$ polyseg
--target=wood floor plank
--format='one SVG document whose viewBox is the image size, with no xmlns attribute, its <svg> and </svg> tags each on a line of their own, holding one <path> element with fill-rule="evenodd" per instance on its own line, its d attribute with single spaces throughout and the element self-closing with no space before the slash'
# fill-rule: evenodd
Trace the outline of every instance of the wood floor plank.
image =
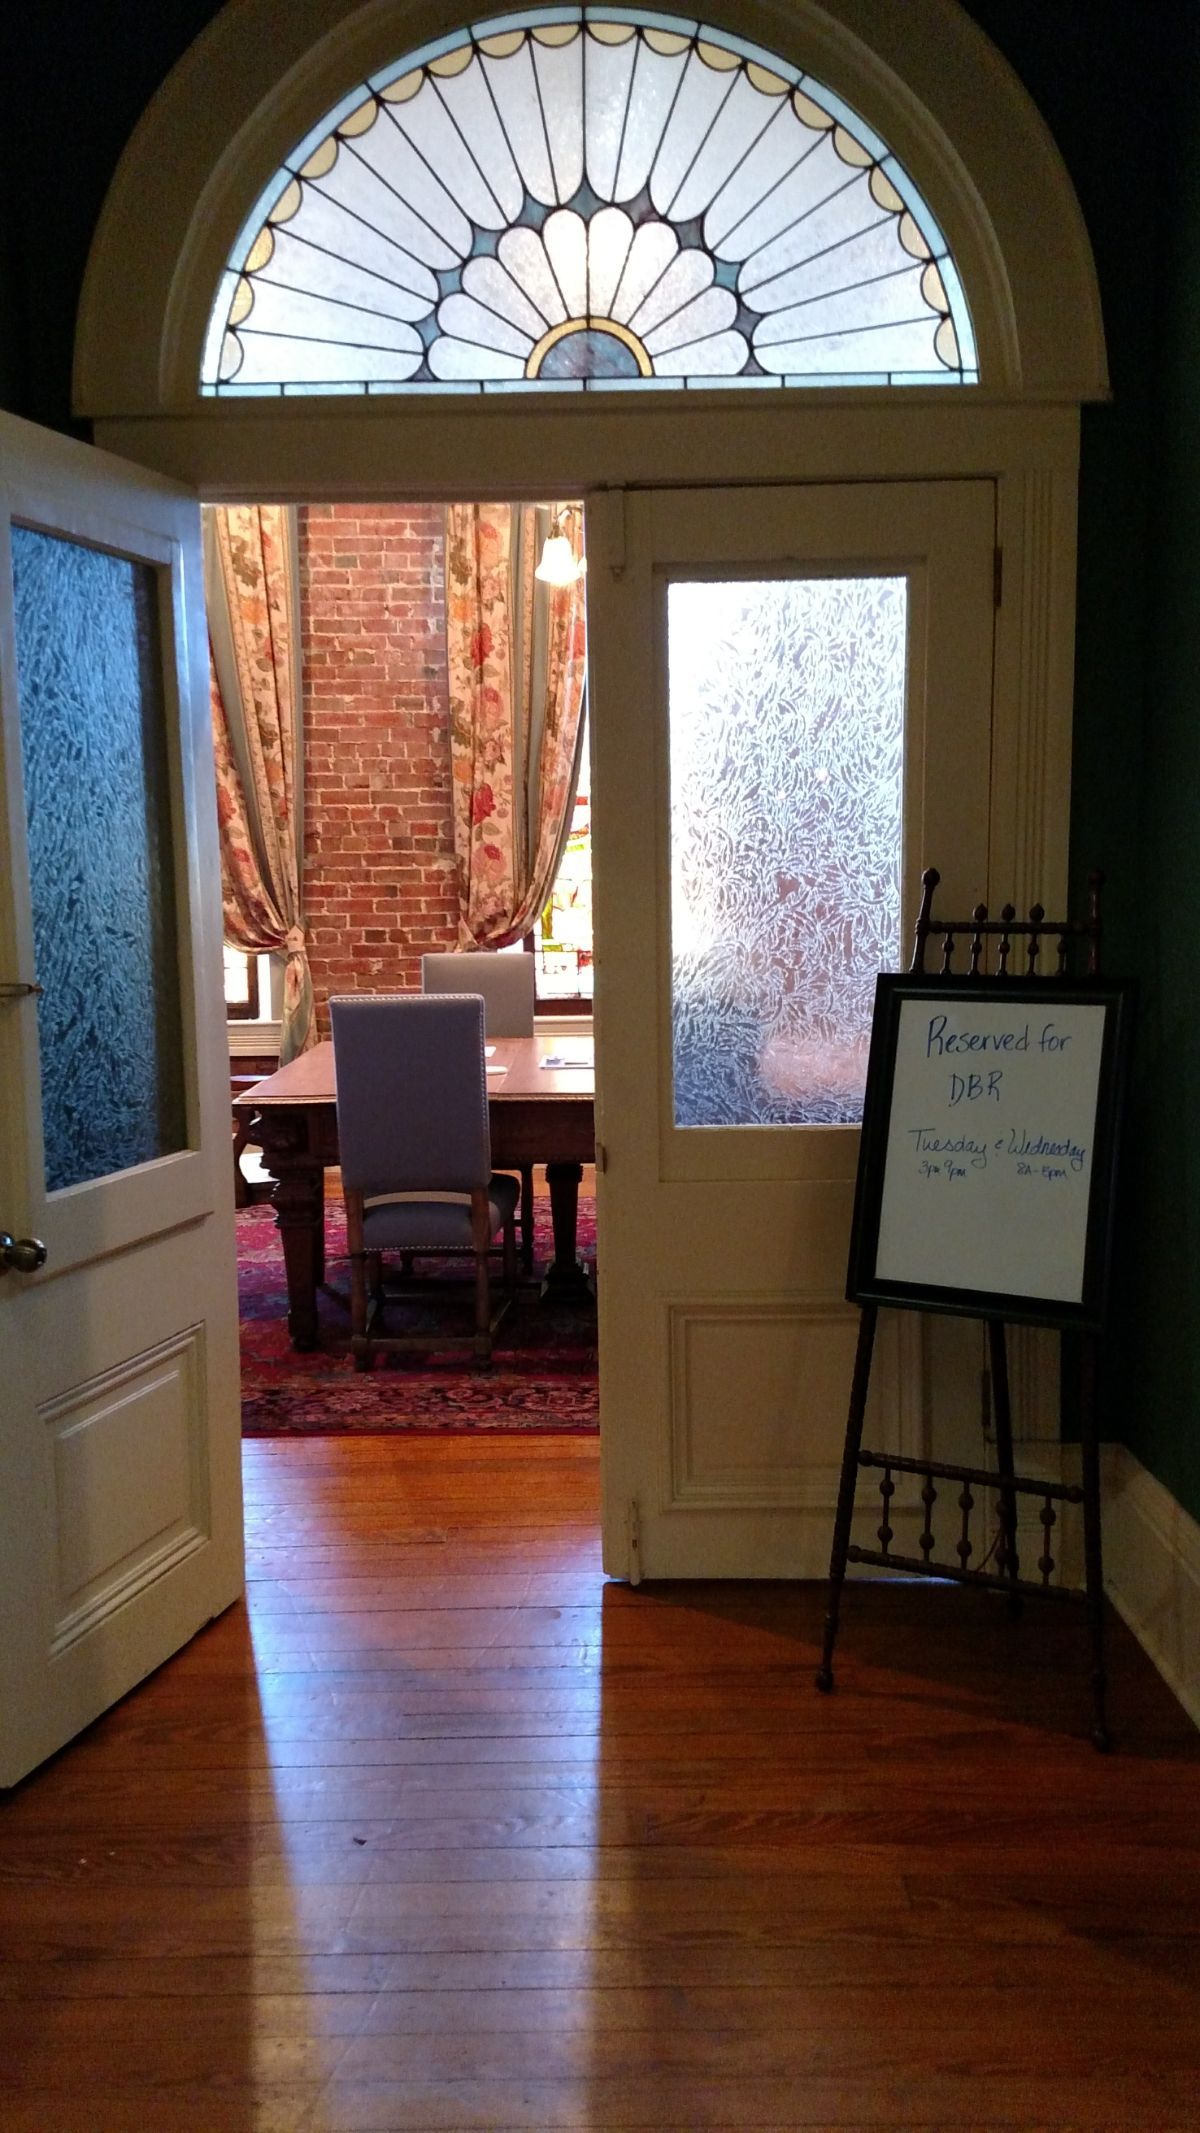
<svg viewBox="0 0 1200 2133">
<path fill-rule="evenodd" d="M 605 2026 L 536 2028 L 516 2015 L 511 2025 L 477 2032 L 454 2026 L 322 2033 L 316 2023 L 286 2031 L 256 2029 L 255 2082 L 321 2084 L 521 2084 L 534 2066 L 540 2084 L 627 2082 L 635 2095 L 667 2074 L 703 2086 L 769 2082 L 780 2096 L 807 2090 L 916 2080 L 904 2029 L 759 2030 L 742 2018 L 726 2026 L 705 2022 L 658 2028 Z M 1007 2066 L 1014 2084 L 1046 2085 L 1064 2097 L 1075 2088 L 1107 2082 L 1115 2092 L 1144 2080 L 1144 2095 L 1166 2097 L 1165 2077 L 1187 2070 L 1189 2048 L 1168 2025 L 1150 2026 L 1147 2041 L 1157 2056 L 1149 2078 L 1121 2023 L 1110 2024 L 1105 2042 L 1076 2042 L 1069 2030 L 994 2034 L 989 2022 L 977 2026 L 939 2020 L 929 2040 L 929 2078 L 933 2083 L 975 2069 L 981 2081 L 996 2080 Z M 89 2078 L 119 2087 L 141 2082 L 151 2091 L 201 2086 L 215 2090 L 241 2085 L 230 2060 L 228 2031 L 177 2023 L 174 2028 L 41 2043 L 10 2039 L 0 2074 L 0 2111 L 15 2089 L 80 2091 Z M 1038 2045 L 1054 2063 L 1038 2068 Z"/>
<path fill-rule="evenodd" d="M 895 2037 L 912 2021 L 974 2050 L 1023 2053 L 1033 2044 L 1051 2049 L 1063 2017 L 1036 1985 L 1012 1985 L 1000 2000 L 988 1987 L 933 1985 L 866 1987 L 842 1981 L 804 1986 L 679 1987 L 625 1986 L 523 1989 L 499 1985 L 453 1989 L 258 1993 L 254 2010 L 256 2034 L 263 2039 L 374 2037 L 617 2037 L 626 2051 L 637 2033 L 653 2035 L 678 2023 L 683 2029 L 769 2043 L 782 2036 L 792 2051 L 801 2039 L 849 2038 L 847 2066 L 881 2025 Z M 231 2017 L 225 1995 L 202 1996 L 197 1989 L 154 1997 L 141 1979 L 139 1992 L 105 1997 L 103 2028 L 106 2053 L 134 2045 L 172 2053 L 185 2037 L 195 2054 L 226 2047 Z M 1138 2045 L 1152 2051 L 1163 2070 L 1187 2060 L 1192 2045 L 1179 2021 L 1189 2005 L 1183 1988 L 1131 1997 L 1128 1984 L 1094 1989 L 1110 2038 L 1125 2036 L 1131 2004 L 1138 2011 Z M 47 2006 L 35 2040 L 0 2009 L 0 2032 L 7 2053 L 0 2083 L 28 2070 L 34 2053 L 96 2052 L 96 2011 L 89 1997 L 56 1996 Z"/>
<path fill-rule="evenodd" d="M 1079 2080 L 1072 2077 L 1014 2075 L 1004 2083 L 1005 2100 L 991 2117 L 962 2117 L 960 2105 L 970 2070 L 938 2071 L 897 2084 L 882 2075 L 872 2080 L 755 2080 L 710 2084 L 674 2069 L 650 2081 L 632 2082 L 624 2075 L 574 2081 L 498 2080 L 290 2083 L 262 2078 L 252 2090 L 92 2086 L 84 2104 L 55 2089 L 28 2092 L 7 2105 L 3 2126 L 10 2133 L 146 2133 L 147 2125 L 195 2133 L 785 2133 L 1021 2133 L 1195 2133 L 1195 2115 L 1168 2078 L 1147 2074 Z"/>
<path fill-rule="evenodd" d="M 1111 1627 L 1117 1755 L 1099 1759 L 1087 1743 L 1083 1626 L 1073 1613 L 1013 1625 L 987 1595 L 905 1585 L 848 1592 L 837 1697 L 813 1693 L 824 1594 L 803 1586 L 611 1586 L 598 1565 L 596 1445 L 589 1439 L 261 1441 L 247 1445 L 248 1598 L 0 1806 L 0 2133 L 552 2133 L 719 2133 L 1200 2133 L 1200 1742 L 1125 1630 Z"/>
</svg>

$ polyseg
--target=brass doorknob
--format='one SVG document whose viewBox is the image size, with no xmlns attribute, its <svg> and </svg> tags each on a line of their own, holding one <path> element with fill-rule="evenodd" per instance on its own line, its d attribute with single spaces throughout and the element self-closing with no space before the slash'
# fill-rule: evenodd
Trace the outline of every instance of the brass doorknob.
<svg viewBox="0 0 1200 2133">
<path fill-rule="evenodd" d="M 41 1240 L 34 1238 L 15 1239 L 10 1233 L 0 1231 L 0 1271 L 12 1270 L 24 1273 L 33 1273 L 45 1265 L 47 1258 L 47 1248 Z"/>
</svg>

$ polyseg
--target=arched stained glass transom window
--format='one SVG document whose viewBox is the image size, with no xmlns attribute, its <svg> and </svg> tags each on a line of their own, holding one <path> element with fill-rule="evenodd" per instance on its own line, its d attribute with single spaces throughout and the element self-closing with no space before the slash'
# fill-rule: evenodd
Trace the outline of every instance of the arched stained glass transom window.
<svg viewBox="0 0 1200 2133">
<path fill-rule="evenodd" d="M 712 26 L 637 9 L 594 6 L 532 10 L 450 34 L 367 79 L 309 132 L 264 192 L 235 245 L 210 317 L 201 382 L 208 394 L 654 388 L 974 383 L 979 375 L 967 302 L 944 239 L 923 198 L 883 141 L 833 92 L 790 65 Z"/>
</svg>

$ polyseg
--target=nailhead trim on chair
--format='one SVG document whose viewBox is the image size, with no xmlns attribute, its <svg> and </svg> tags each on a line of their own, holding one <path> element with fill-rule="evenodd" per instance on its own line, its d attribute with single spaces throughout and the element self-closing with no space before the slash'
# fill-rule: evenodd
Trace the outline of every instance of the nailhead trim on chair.
<svg viewBox="0 0 1200 2133">
<path fill-rule="evenodd" d="M 336 995 L 329 1003 L 331 1007 L 337 1002 L 364 1007 L 389 1006 L 401 999 L 414 1005 L 422 1003 L 437 1011 L 448 1001 L 473 1001 L 482 1005 L 480 994 L 471 992 L 430 994 L 404 992 L 385 995 L 373 994 Z M 479 1360 L 490 1363 L 494 1334 L 511 1305 L 512 1295 L 507 1294 L 490 1314 L 486 1334 L 477 1329 L 470 1335 L 443 1336 L 446 1346 L 473 1350 Z M 368 1303 L 366 1334 L 355 1334 L 351 1342 L 356 1368 L 368 1367 L 373 1347 L 396 1350 L 410 1349 L 414 1344 L 412 1337 L 375 1334 L 372 1329 L 376 1306 Z M 365 1244 L 364 1249 L 351 1257 L 365 1262 L 381 1250 L 398 1250 L 411 1256 L 427 1251 L 445 1251 L 447 1247 L 410 1245 L 381 1247 Z M 481 1082 L 481 1125 L 483 1146 L 490 1152 L 490 1123 L 485 1066 Z M 502 1234 L 511 1241 L 512 1214 L 501 1227 Z M 375 1201 L 406 1197 L 402 1195 L 376 1194 Z M 364 1215 L 367 1208 L 366 1195 L 362 1195 Z M 485 1190 L 490 1194 L 490 1177 Z M 418 1190 L 413 1197 L 421 1198 Z"/>
<path fill-rule="evenodd" d="M 382 995 L 372 994 L 335 995 L 329 1002 L 330 1007 L 334 1004 L 334 999 L 368 1007 L 392 1004 L 398 997 L 413 1002 L 437 1006 L 448 1000 L 480 1000 L 480 994 L 460 993 L 427 994 L 416 992 L 405 992 Z M 490 1150 L 490 1117 L 488 1111 L 485 1064 L 483 1092 L 482 1121 L 486 1140 Z"/>
</svg>

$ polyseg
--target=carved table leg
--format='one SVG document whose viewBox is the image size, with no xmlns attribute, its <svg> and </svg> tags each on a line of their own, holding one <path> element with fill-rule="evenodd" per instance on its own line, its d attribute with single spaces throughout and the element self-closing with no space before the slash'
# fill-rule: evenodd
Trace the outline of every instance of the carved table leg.
<svg viewBox="0 0 1200 2133">
<path fill-rule="evenodd" d="M 264 1160 L 275 1181 L 272 1198 L 284 1256 L 289 1303 L 288 1326 L 292 1345 L 300 1351 L 317 1346 L 318 1330 L 316 1291 L 324 1271 L 324 1170 L 320 1162 L 264 1148 Z"/>
<path fill-rule="evenodd" d="M 555 1254 L 543 1280 L 542 1294 L 585 1296 L 593 1293 L 591 1281 L 585 1266 L 576 1257 L 578 1191 L 582 1175 L 582 1166 L 579 1162 L 551 1161 L 545 1166 L 550 1197 Z"/>
<path fill-rule="evenodd" d="M 241 1169 L 240 1158 L 248 1142 L 250 1119 L 243 1113 L 233 1113 L 233 1144 L 234 1200 L 236 1209 L 242 1209 L 251 1204 L 251 1198 L 247 1181 Z"/>
</svg>

